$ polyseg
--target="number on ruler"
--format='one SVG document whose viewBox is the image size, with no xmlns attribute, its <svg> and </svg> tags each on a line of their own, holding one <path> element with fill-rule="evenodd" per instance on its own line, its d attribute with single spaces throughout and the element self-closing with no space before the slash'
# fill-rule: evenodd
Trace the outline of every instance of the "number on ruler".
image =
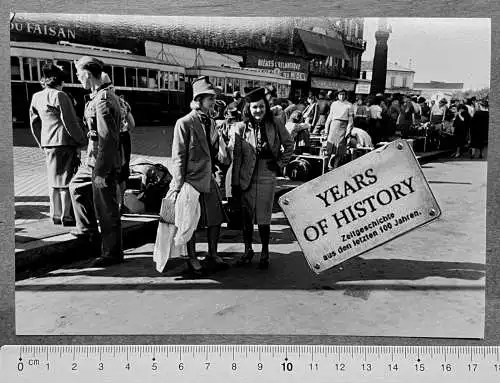
<svg viewBox="0 0 500 383">
<path fill-rule="evenodd" d="M 17 367 L 18 371 L 22 371 L 24 370 L 24 366 L 22 362 L 19 362 L 17 365 Z"/>
<path fill-rule="evenodd" d="M 494 365 L 496 372 L 500 372 L 500 365 L 498 364 L 496 364 Z"/>
<path fill-rule="evenodd" d="M 476 372 L 477 368 L 478 368 L 478 364 L 474 363 L 475 364 L 468 364 L 468 370 L 471 372 Z"/>
<path fill-rule="evenodd" d="M 78 366 L 76 362 L 73 362 L 72 365 L 72 371 L 77 371 L 77 368 Z"/>
<path fill-rule="evenodd" d="M 210 366 L 210 362 L 205 362 L 206 371 L 207 370 L 208 370 Z"/>
<path fill-rule="evenodd" d="M 389 367 L 389 371 L 391 372 L 398 371 L 398 365 L 396 364 L 389 364 L 388 367 Z"/>
<path fill-rule="evenodd" d="M 130 363 L 127 363 L 125 366 L 126 369 L 129 370 L 130 370 L 131 366 L 130 368 Z"/>
<path fill-rule="evenodd" d="M 310 363 L 309 366 L 310 366 L 310 370 L 313 371 L 313 370 L 317 371 L 319 370 L 319 366 L 318 363 Z"/>
<path fill-rule="evenodd" d="M 153 362 L 152 365 L 152 369 L 153 371 L 157 371 L 158 369 L 158 364 L 155 362 Z"/>
<path fill-rule="evenodd" d="M 286 362 L 282 363 L 283 372 L 284 371 L 286 371 L 291 372 L 293 369 L 293 364 L 290 362 Z"/>
<path fill-rule="evenodd" d="M 416 371 L 420 372 L 425 371 L 425 365 L 422 363 L 418 364 L 415 364 Z"/>
<path fill-rule="evenodd" d="M 367 371 L 368 372 L 372 371 L 372 365 L 369 363 L 365 364 L 362 364 L 362 367 L 363 371 Z"/>
<path fill-rule="evenodd" d="M 451 372 L 453 369 L 452 365 L 450 364 L 441 364 L 441 365 L 443 372 Z"/>
<path fill-rule="evenodd" d="M 258 363 L 257 366 L 258 370 L 261 371 L 263 370 L 263 364 L 262 363 Z"/>
<path fill-rule="evenodd" d="M 336 370 L 339 371 L 345 371 L 346 369 L 346 365 L 343 363 L 339 363 L 341 364 L 336 364 Z"/>
<path fill-rule="evenodd" d="M 235 371 L 237 370 L 237 364 L 236 363 L 232 363 L 232 370 Z"/>
<path fill-rule="evenodd" d="M 183 363 L 179 363 L 179 367 L 178 365 L 179 370 L 184 370 L 184 364 Z"/>
<path fill-rule="evenodd" d="M 102 362 L 100 362 L 99 365 L 98 369 L 100 370 L 98 371 L 103 371 L 104 370 L 104 366 Z"/>
</svg>

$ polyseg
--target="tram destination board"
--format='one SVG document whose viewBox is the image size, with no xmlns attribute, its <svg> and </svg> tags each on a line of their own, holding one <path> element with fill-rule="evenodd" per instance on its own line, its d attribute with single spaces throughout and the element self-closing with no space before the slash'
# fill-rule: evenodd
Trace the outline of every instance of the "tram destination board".
<svg viewBox="0 0 500 383">
<path fill-rule="evenodd" d="M 412 149 L 405 140 L 396 140 L 355 160 L 310 181 L 281 196 L 279 202 L 287 218 L 310 267 L 317 275 L 353 257 L 357 256 L 436 219 L 441 215 L 441 211 Z"/>
<path fill-rule="evenodd" d="M 78 346 L 36 346 L 4 346 L 0 352 L 1 383 L 75 382 L 119 382 L 123 383 L 136 382 L 257 382 L 320 382 L 357 383 L 374 382 L 397 383 L 437 382 L 444 383 L 479 382 L 483 383 L 498 382 L 500 378 L 499 347 L 471 346 L 391 346 L 281 345 L 166 345 Z"/>
</svg>

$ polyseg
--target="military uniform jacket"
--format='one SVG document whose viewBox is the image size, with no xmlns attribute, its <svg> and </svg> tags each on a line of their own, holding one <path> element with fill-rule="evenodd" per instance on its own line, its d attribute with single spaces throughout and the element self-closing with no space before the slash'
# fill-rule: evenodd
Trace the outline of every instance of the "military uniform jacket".
<svg viewBox="0 0 500 383">
<path fill-rule="evenodd" d="M 93 168 L 95 176 L 108 177 L 113 171 L 119 171 L 121 164 L 121 157 L 119 137 L 121 120 L 120 104 L 118 98 L 110 88 L 108 84 L 104 84 L 93 94 L 89 96 L 90 100 L 86 103 L 84 116 L 87 127 L 89 130 L 89 141 L 87 153 L 87 165 Z"/>
<path fill-rule="evenodd" d="M 246 190 L 250 186 L 252 177 L 257 161 L 257 133 L 253 126 L 248 122 L 241 122 L 234 125 L 235 133 L 234 142 L 229 145 L 232 149 L 233 166 L 232 175 L 232 186 L 240 186 L 242 190 Z M 274 115 L 273 122 L 266 121 L 265 126 L 268 142 L 274 159 L 279 168 L 286 166 L 290 160 L 293 153 L 294 142 L 286 128 L 282 118 Z"/>
<path fill-rule="evenodd" d="M 81 120 L 77 116 L 71 100 L 65 92 L 52 88 L 48 87 L 34 94 L 32 100 L 29 111 L 31 128 L 34 135 L 41 147 L 74 146 L 81 146 L 85 145 L 86 138 Z"/>
</svg>

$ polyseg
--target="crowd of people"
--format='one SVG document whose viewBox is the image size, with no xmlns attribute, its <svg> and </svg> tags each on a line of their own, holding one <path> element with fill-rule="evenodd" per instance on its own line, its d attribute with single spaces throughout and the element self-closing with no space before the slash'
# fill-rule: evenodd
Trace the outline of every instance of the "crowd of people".
<svg viewBox="0 0 500 383">
<path fill-rule="evenodd" d="M 228 221 L 228 213 L 223 204 L 224 199 L 230 200 L 241 226 L 245 249 L 236 266 L 250 265 L 254 257 L 253 242 L 254 225 L 257 224 L 262 246 L 258 267 L 266 270 L 270 265 L 269 248 L 271 217 L 277 181 L 294 154 L 308 152 L 313 137 L 320 137 L 323 143 L 323 154 L 333 159 L 329 165 L 333 168 L 343 165 L 347 145 L 373 148 L 377 143 L 414 136 L 423 125 L 430 141 L 438 140 L 440 134 L 453 134 L 457 151 L 453 155 L 459 157 L 464 147 L 472 147 L 471 156 L 481 155 L 487 138 L 488 119 L 487 100 L 453 100 L 449 103 L 444 99 L 437 103 L 406 95 L 357 97 L 346 90 L 310 93 L 306 99 L 293 102 L 278 97 L 274 87 L 244 89 L 244 95 L 235 91 L 232 102 L 224 102 L 220 91 L 204 76 L 192 83 L 193 93 L 190 112 L 175 123 L 172 147 L 171 181 L 164 201 L 182 212 L 182 232 L 185 237 L 188 269 L 195 275 L 203 275 L 208 264 L 212 270 L 230 267 L 217 251 L 222 222 Z M 63 90 L 64 72 L 50 62 L 42 67 L 42 90 L 34 95 L 30 108 L 31 127 L 34 136 L 46 153 L 50 199 L 50 213 L 54 223 L 76 227 L 70 232 L 75 236 L 100 243 L 101 253 L 92 265 L 101 267 L 121 262 L 123 258 L 122 232 L 120 216 L 123 206 L 123 197 L 129 175 L 131 148 L 130 131 L 135 125 L 130 106 L 117 93 L 109 78 L 103 71 L 104 63 L 93 57 L 86 56 L 75 62 L 78 80 L 91 93 L 87 96 L 83 121 L 77 117 L 72 100 Z M 208 256 L 202 265 L 196 252 L 196 229 L 207 228 Z M 80 164 L 79 148 L 87 146 L 86 163 Z"/>
</svg>

